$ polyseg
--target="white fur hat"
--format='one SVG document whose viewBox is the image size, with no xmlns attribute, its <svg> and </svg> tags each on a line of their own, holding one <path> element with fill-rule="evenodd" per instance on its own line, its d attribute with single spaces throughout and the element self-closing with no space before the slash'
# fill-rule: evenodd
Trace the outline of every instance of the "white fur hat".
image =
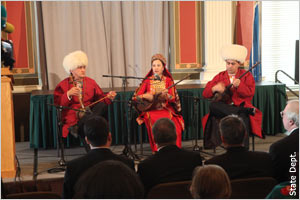
<svg viewBox="0 0 300 200">
<path fill-rule="evenodd" d="M 245 60 L 247 55 L 247 48 L 243 46 L 235 44 L 231 44 L 229 45 L 223 46 L 221 50 L 221 55 L 224 61 L 228 60 L 229 59 L 239 61 L 240 63 L 244 63 Z"/>
<path fill-rule="evenodd" d="M 63 64 L 63 66 L 66 72 L 69 73 L 70 73 L 70 71 L 75 69 L 80 66 L 87 66 L 88 64 L 88 59 L 86 54 L 82 51 L 78 50 L 79 51 L 75 51 L 71 53 L 70 53 L 64 57 Z"/>
</svg>

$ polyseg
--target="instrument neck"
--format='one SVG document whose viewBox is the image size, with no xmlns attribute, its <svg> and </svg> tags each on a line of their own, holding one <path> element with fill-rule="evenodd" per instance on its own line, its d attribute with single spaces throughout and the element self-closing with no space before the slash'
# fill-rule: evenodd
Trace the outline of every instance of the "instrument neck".
<svg viewBox="0 0 300 200">
<path fill-rule="evenodd" d="M 86 108 L 85 107 L 83 103 L 83 78 L 80 78 L 75 80 L 74 76 L 71 73 L 70 76 L 70 83 L 74 86 L 80 89 L 80 93 L 78 97 L 79 101 L 80 104 L 82 109 Z"/>
</svg>

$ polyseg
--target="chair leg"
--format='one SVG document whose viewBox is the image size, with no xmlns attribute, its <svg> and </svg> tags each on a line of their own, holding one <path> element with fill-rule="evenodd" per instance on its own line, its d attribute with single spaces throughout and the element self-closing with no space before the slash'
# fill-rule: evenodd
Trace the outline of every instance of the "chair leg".
<svg viewBox="0 0 300 200">
<path fill-rule="evenodd" d="M 138 131 L 140 134 L 140 146 L 141 154 L 143 157 L 143 144 L 142 131 L 141 125 L 139 125 L 139 131 Z"/>
<path fill-rule="evenodd" d="M 255 151 L 255 137 L 253 133 L 252 136 L 252 150 Z"/>
<path fill-rule="evenodd" d="M 36 180 L 38 173 L 37 169 L 38 171 L 38 148 L 34 148 L 34 159 L 33 174 L 33 180 Z"/>
<path fill-rule="evenodd" d="M 60 135 L 56 134 L 56 138 L 57 144 L 56 143 L 57 149 L 57 157 L 60 157 L 60 143 L 59 136 Z"/>
</svg>

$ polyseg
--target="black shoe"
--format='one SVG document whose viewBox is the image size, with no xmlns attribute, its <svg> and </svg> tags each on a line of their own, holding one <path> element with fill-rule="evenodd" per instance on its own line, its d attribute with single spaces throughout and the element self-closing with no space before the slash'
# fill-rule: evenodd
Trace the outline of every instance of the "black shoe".
<svg viewBox="0 0 300 200">
<path fill-rule="evenodd" d="M 238 115 L 242 113 L 246 113 L 245 114 L 254 116 L 255 114 L 255 108 L 252 108 L 240 107 L 240 110 L 238 111 Z"/>
<path fill-rule="evenodd" d="M 243 102 L 238 106 L 240 107 L 244 107 L 245 103 L 245 101 Z"/>
<path fill-rule="evenodd" d="M 80 137 L 79 136 L 78 131 L 78 125 L 76 124 L 77 125 L 70 126 L 68 129 L 70 134 L 74 136 L 76 138 Z"/>
</svg>

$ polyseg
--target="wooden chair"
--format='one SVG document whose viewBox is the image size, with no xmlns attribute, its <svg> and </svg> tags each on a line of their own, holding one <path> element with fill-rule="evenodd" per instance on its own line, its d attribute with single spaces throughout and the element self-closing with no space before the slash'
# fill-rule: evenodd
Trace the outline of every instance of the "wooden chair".
<svg viewBox="0 0 300 200">
<path fill-rule="evenodd" d="M 239 179 L 231 180 L 232 193 L 230 198 L 233 199 L 263 199 L 270 193 L 274 186 L 278 184 L 276 180 L 274 178 L 270 177 L 257 177 L 255 178 L 251 178 Z"/>
<path fill-rule="evenodd" d="M 192 197 L 189 189 L 191 184 L 191 180 L 186 181 L 172 182 L 166 183 L 162 183 L 155 186 L 151 189 L 147 195 L 147 198 L 150 199 L 192 199 Z"/>
</svg>

